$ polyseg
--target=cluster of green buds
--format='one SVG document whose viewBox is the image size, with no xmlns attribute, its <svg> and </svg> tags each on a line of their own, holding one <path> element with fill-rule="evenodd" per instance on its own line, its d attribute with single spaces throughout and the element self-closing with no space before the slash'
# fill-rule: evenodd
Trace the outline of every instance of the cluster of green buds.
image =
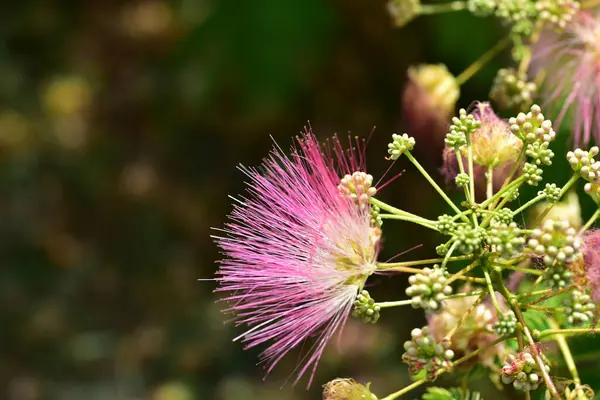
<svg viewBox="0 0 600 400">
<path fill-rule="evenodd" d="M 411 335 L 412 339 L 404 343 L 405 352 L 402 357 L 403 361 L 408 364 L 409 370 L 409 374 L 414 375 L 418 374 L 420 371 L 425 370 L 427 379 L 431 381 L 435 380 L 440 369 L 449 369 L 452 365 L 451 361 L 454 356 L 454 352 L 450 349 L 451 345 L 451 341 L 445 337 L 440 343 L 436 342 L 434 337 L 430 334 L 428 326 L 421 329 L 416 328 L 412 330 Z"/>
<path fill-rule="evenodd" d="M 543 224 L 541 229 L 534 229 L 528 242 L 527 246 L 537 254 L 542 256 L 546 266 L 551 266 L 558 262 L 562 264 L 572 262 L 577 258 L 579 249 L 581 245 L 580 240 L 577 236 L 577 231 L 569 225 L 568 221 L 562 220 L 555 220 L 548 219 Z"/>
<path fill-rule="evenodd" d="M 481 126 L 480 121 L 476 120 L 473 115 L 467 114 L 466 109 L 460 109 L 458 117 L 453 117 L 451 126 L 450 124 L 449 132 L 446 136 L 445 143 L 448 148 L 453 148 L 458 149 L 466 144 L 466 135 L 467 135 L 473 132 Z"/>
<path fill-rule="evenodd" d="M 436 254 L 441 255 L 439 256 L 444 256 L 448 253 L 449 249 L 447 244 L 441 244 L 437 246 L 436 247 Z"/>
<path fill-rule="evenodd" d="M 347 174 L 342 178 L 340 183 L 337 188 L 341 195 L 346 198 L 350 199 L 362 208 L 366 207 L 369 203 L 369 199 L 377 193 L 377 189 L 372 186 L 373 182 L 373 176 L 364 172 L 357 171 L 351 175 Z"/>
<path fill-rule="evenodd" d="M 353 306 L 352 316 L 361 319 L 364 323 L 368 323 L 375 324 L 379 320 L 380 316 L 380 312 L 381 308 L 375 303 L 375 301 L 366 290 L 362 290 L 360 294 L 356 298 L 354 302 Z"/>
<path fill-rule="evenodd" d="M 522 251 L 526 242 L 523 232 L 514 221 L 508 224 L 504 223 L 495 224 L 489 231 L 489 240 L 490 244 L 495 245 L 497 251 L 505 258 L 511 258 L 520 254 Z"/>
<path fill-rule="evenodd" d="M 556 203 L 560 200 L 561 194 L 561 188 L 557 187 L 557 185 L 555 184 L 548 184 L 550 183 L 546 184 L 545 189 L 539 192 L 538 191 L 538 195 L 544 195 L 545 199 L 550 203 Z"/>
<path fill-rule="evenodd" d="M 371 217 L 371 221 L 372 225 L 381 228 L 383 224 L 383 220 L 380 215 L 381 210 L 379 209 L 381 208 L 376 205 L 371 205 L 370 213 Z"/>
<path fill-rule="evenodd" d="M 404 152 L 409 151 L 413 149 L 415 145 L 415 139 L 409 136 L 406 133 L 401 135 L 397 134 L 392 134 L 392 142 L 388 144 L 388 153 L 390 156 L 389 158 L 392 160 L 397 160 Z"/>
<path fill-rule="evenodd" d="M 474 227 L 470 224 L 466 223 L 458 223 L 452 234 L 453 239 L 456 244 L 456 249 L 463 254 L 471 254 L 480 249 L 488 238 L 488 231 L 481 227 Z"/>
<path fill-rule="evenodd" d="M 470 183 L 470 177 L 465 173 L 458 173 L 455 179 L 456 186 L 463 188 L 467 187 Z"/>
<path fill-rule="evenodd" d="M 581 7 L 579 1 L 573 0 L 538 0 L 536 3 L 536 8 L 538 12 L 538 18 L 543 21 L 548 23 L 554 26 L 560 30 L 564 29 L 573 19 L 580 9 Z"/>
<path fill-rule="evenodd" d="M 507 24 L 511 26 L 514 33 L 522 35 L 530 35 L 533 29 L 533 19 L 536 13 L 534 4 L 529 0 L 504 0 L 499 2 L 498 0 L 495 15 Z"/>
<path fill-rule="evenodd" d="M 514 355 L 512 354 L 508 355 L 501 370 L 502 374 L 502 382 L 505 384 L 513 384 L 515 389 L 527 392 L 538 388 L 543 381 L 542 372 L 537 364 L 531 349 L 527 349 Z M 544 355 L 538 351 L 538 354 L 543 361 L 545 372 L 549 374 L 550 368 L 546 362 Z"/>
<path fill-rule="evenodd" d="M 551 287 L 560 289 L 565 288 L 572 284 L 574 275 L 572 271 L 564 264 L 560 263 L 556 263 L 544 269 L 544 279 Z"/>
<path fill-rule="evenodd" d="M 490 98 L 496 102 L 500 107 L 516 111 L 522 111 L 528 109 L 532 104 L 533 98 L 537 91 L 537 85 L 533 82 L 528 81 L 526 75 L 518 72 L 511 68 L 505 68 L 499 70 L 493 83 L 490 93 Z"/>
<path fill-rule="evenodd" d="M 503 208 L 497 211 L 496 211 L 492 220 L 492 226 L 499 224 L 503 224 L 508 225 L 512 223 L 513 222 L 514 214 L 512 210 L 508 208 Z"/>
<path fill-rule="evenodd" d="M 422 308 L 427 311 L 437 311 L 442 305 L 443 300 L 452 293 L 452 287 L 446 284 L 448 277 L 448 272 L 437 265 L 434 265 L 433 268 L 423 268 L 420 272 L 409 277 L 410 286 L 406 290 L 406 295 L 412 298 L 412 308 Z"/>
<path fill-rule="evenodd" d="M 517 187 L 507 190 L 506 192 L 502 197 L 506 199 L 507 202 L 512 202 L 518 199 L 520 195 L 520 193 Z"/>
<path fill-rule="evenodd" d="M 529 0 L 467 0 L 467 9 L 476 16 L 480 17 L 495 16 L 511 27 L 512 32 L 518 35 L 527 36 L 532 34 L 537 23 L 541 25 L 547 24 L 553 27 L 558 31 L 563 30 L 574 18 L 582 6 L 578 0 L 539 0 L 535 1 Z"/>
<path fill-rule="evenodd" d="M 543 261 L 546 266 L 544 273 L 545 280 L 554 288 L 565 288 L 571 284 L 574 274 L 569 268 L 569 264 L 577 259 L 580 255 L 579 249 L 581 245 L 580 240 L 577 236 L 576 230 L 570 226 L 568 222 L 564 220 L 556 220 L 549 219 L 544 222 L 541 229 L 536 229 L 532 231 L 531 237 L 527 245 L 533 252 L 543 257 Z"/>
<path fill-rule="evenodd" d="M 526 155 L 533 160 L 531 161 L 537 165 L 546 165 L 548 166 L 552 164 L 552 159 L 554 155 L 553 151 L 549 147 L 549 142 L 539 142 L 529 143 L 526 148 Z"/>
<path fill-rule="evenodd" d="M 596 202 L 600 202 L 600 161 L 597 161 L 593 158 L 600 153 L 600 150 L 596 145 L 588 151 L 586 151 L 579 149 L 567 153 L 567 159 L 574 171 L 579 174 L 580 177 L 587 181 L 584 189 Z"/>
<path fill-rule="evenodd" d="M 529 163 L 525 163 L 523 167 L 523 176 L 527 184 L 531 186 L 536 186 L 543 179 L 542 176 L 543 170 L 534 164 Z"/>
<path fill-rule="evenodd" d="M 499 336 L 507 335 L 511 335 L 515 331 L 517 323 L 517 319 L 513 311 L 510 311 L 502 315 L 502 314 L 498 316 L 498 321 L 492 327 Z"/>
<path fill-rule="evenodd" d="M 567 322 L 572 325 L 584 325 L 593 320 L 596 307 L 590 295 L 578 290 L 573 290 L 570 294 L 570 298 L 565 301 L 565 313 L 567 317 Z"/>
<path fill-rule="evenodd" d="M 539 106 L 534 103 L 528 113 L 520 113 L 515 117 L 510 118 L 509 121 L 511 132 L 521 139 L 526 146 L 525 154 L 530 160 L 523 165 L 523 178 L 528 185 L 535 186 L 542 180 L 542 172 L 541 165 L 551 165 L 554 154 L 549 148 L 550 142 L 555 139 L 556 135 L 550 120 L 546 120 Z"/>
<path fill-rule="evenodd" d="M 527 114 L 523 113 L 519 113 L 517 117 L 513 117 L 509 119 L 510 128 L 513 133 L 520 138 L 523 142 L 527 144 L 539 142 L 550 142 L 554 140 L 556 136 L 556 134 L 552 127 L 552 123 L 550 120 L 546 120 L 544 116 L 541 112 L 541 108 L 535 104 L 531 106 L 530 110 Z"/>
<path fill-rule="evenodd" d="M 457 226 L 457 224 L 454 220 L 450 215 L 445 214 L 440 216 L 439 216 L 436 224 L 436 228 L 439 232 L 443 234 L 450 235 L 454 232 Z"/>
</svg>

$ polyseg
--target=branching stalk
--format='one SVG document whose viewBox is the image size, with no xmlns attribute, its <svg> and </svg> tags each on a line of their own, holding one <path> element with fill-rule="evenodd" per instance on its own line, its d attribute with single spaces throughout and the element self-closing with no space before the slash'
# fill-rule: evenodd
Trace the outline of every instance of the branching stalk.
<svg viewBox="0 0 600 400">
<path fill-rule="evenodd" d="M 459 214 L 461 213 L 460 209 L 452 201 L 433 179 L 420 164 L 408 150 L 404 154 L 415 166 L 432 186 L 456 213 Z M 469 220 L 464 217 L 465 223 Z"/>
<path fill-rule="evenodd" d="M 501 40 L 497 43 L 466 69 L 460 74 L 456 78 L 456 82 L 460 87 L 480 70 L 497 55 L 509 44 L 511 39 L 509 35 L 507 37 Z"/>
</svg>

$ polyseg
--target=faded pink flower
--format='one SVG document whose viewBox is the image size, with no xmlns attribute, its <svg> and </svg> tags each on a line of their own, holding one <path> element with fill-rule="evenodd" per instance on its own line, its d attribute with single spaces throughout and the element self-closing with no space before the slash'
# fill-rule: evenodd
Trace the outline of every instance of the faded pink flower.
<svg viewBox="0 0 600 400">
<path fill-rule="evenodd" d="M 584 270 L 587 284 L 591 291 L 594 301 L 599 302 L 600 300 L 600 232 L 599 228 L 594 230 L 590 230 L 583 236 L 583 245 L 582 250 L 583 254 Z"/>
<path fill-rule="evenodd" d="M 498 117 L 491 106 L 488 102 L 477 102 L 472 113 L 475 119 L 481 122 L 481 126 L 473 134 L 471 139 L 473 151 L 473 159 L 475 163 L 481 166 L 495 168 L 499 166 L 514 165 L 520 155 L 523 145 L 523 141 L 511 132 L 509 124 L 504 120 Z M 462 149 L 463 156 L 467 155 L 466 148 Z"/>
<path fill-rule="evenodd" d="M 471 138 L 473 155 L 475 188 L 478 196 L 485 196 L 486 184 L 486 174 L 488 167 L 493 169 L 493 190 L 499 189 L 518 160 L 523 144 L 521 140 L 511 132 L 509 124 L 497 116 L 488 102 L 476 102 L 471 113 L 477 121 L 481 121 L 481 127 L 474 132 Z M 455 150 L 451 148 L 445 148 L 443 154 L 443 165 L 442 172 L 448 183 L 452 185 L 459 172 L 459 168 Z M 468 166 L 466 145 L 460 149 L 464 166 L 467 173 Z"/>
<path fill-rule="evenodd" d="M 238 337 L 250 348 L 270 341 L 268 346 L 261 354 L 261 361 L 267 364 L 267 373 L 293 348 L 299 346 L 309 338 L 314 339 L 305 355 L 298 364 L 298 375 L 294 384 L 310 369 L 309 387 L 327 342 L 343 327 L 356 299 L 368 276 L 374 272 L 380 231 L 371 224 L 370 207 L 358 206 L 353 198 L 338 188 L 342 175 L 364 170 L 364 154 L 353 149 L 345 153 L 336 137 L 329 152 L 323 150 L 311 132 L 305 132 L 297 141 L 297 147 L 288 158 L 279 148 L 275 148 L 260 169 L 241 168 L 250 180 L 247 197 L 237 201 L 224 230 L 226 236 L 215 238 L 225 256 L 217 273 L 218 291 L 230 293 L 223 299 L 229 303 L 237 325 L 246 324 L 249 328 Z"/>
<path fill-rule="evenodd" d="M 441 312 L 428 316 L 428 326 L 436 340 L 440 340 L 447 336 L 456 326 L 464 315 L 471 310 L 469 314 L 453 335 L 451 348 L 458 357 L 468 354 L 487 345 L 498 338 L 492 327 L 497 320 L 493 306 L 486 302 L 479 304 L 471 309 L 478 297 L 473 296 L 469 297 L 455 298 L 445 300 L 445 307 Z M 477 363 L 493 370 L 497 369 L 497 361 L 503 359 L 505 352 L 504 344 L 500 343 L 482 352 L 478 357 L 473 359 L 472 363 Z M 469 286 L 462 288 L 461 293 L 469 292 L 473 289 Z"/>
<path fill-rule="evenodd" d="M 568 113 L 572 119 L 575 146 L 587 145 L 593 137 L 596 142 L 600 142 L 600 14 L 593 15 L 587 11 L 581 11 L 566 27 L 563 33 L 546 32 L 535 47 L 533 58 L 536 69 L 542 69 L 546 71 L 547 101 L 552 102 L 559 101 L 563 103 L 555 120 L 556 130 Z"/>
<path fill-rule="evenodd" d="M 417 146 L 415 151 L 419 153 L 420 160 L 425 160 L 434 165 L 439 165 L 441 152 L 444 146 L 444 138 L 446 134 L 460 94 L 460 89 L 454 76 L 447 69 L 445 65 L 421 65 L 410 67 L 407 74 L 407 81 L 402 94 L 401 107 L 402 120 L 407 126 L 407 130 L 420 142 L 427 142 L 427 146 L 422 148 Z"/>
</svg>

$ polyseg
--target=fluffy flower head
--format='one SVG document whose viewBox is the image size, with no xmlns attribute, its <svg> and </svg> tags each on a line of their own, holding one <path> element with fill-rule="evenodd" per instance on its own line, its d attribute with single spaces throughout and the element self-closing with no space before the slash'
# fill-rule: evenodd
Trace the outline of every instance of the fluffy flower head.
<svg viewBox="0 0 600 400">
<path fill-rule="evenodd" d="M 229 293 L 224 300 L 230 304 L 229 311 L 235 314 L 234 320 L 249 327 L 239 338 L 250 348 L 266 342 L 271 342 L 260 356 L 269 371 L 288 351 L 304 342 L 310 337 L 315 338 L 308 352 L 299 364 L 297 382 L 309 369 L 311 383 L 317 364 L 328 341 L 344 324 L 367 277 L 374 271 L 380 233 L 371 223 L 370 207 L 359 206 L 352 196 L 346 196 L 339 188 L 342 176 L 364 169 L 364 158 L 354 151 L 344 152 L 338 140 L 334 139 L 332 149 L 324 151 L 311 133 L 307 132 L 297 139 L 297 147 L 289 158 L 279 149 L 274 149 L 260 170 L 243 168 L 244 172 L 250 179 L 247 197 L 237 201 L 224 230 L 226 236 L 215 238 L 225 256 L 217 273 L 218 291 Z"/>
<path fill-rule="evenodd" d="M 486 175 L 488 168 L 493 168 L 494 187 L 500 187 L 518 160 L 523 144 L 522 140 L 513 134 L 508 123 L 495 114 L 490 104 L 486 102 L 475 103 L 474 109 L 471 113 L 476 120 L 481 122 L 481 126 L 471 135 L 474 164 L 474 179 L 477 193 L 485 193 Z M 443 154 L 443 165 L 442 172 L 448 183 L 453 182 L 459 172 L 458 162 L 456 152 L 453 148 L 445 147 Z M 464 165 L 466 165 L 468 151 L 466 146 L 461 146 L 460 153 Z"/>
<path fill-rule="evenodd" d="M 428 143 L 427 151 L 420 155 L 429 157 L 432 162 L 439 163 L 439 154 L 443 148 L 443 137 L 447 133 L 448 123 L 455 110 L 456 103 L 460 94 L 460 89 L 455 78 L 443 64 L 427 64 L 410 67 L 408 71 L 408 79 L 402 95 L 402 120 L 406 122 L 408 129 L 419 141 L 423 140 Z"/>
<path fill-rule="evenodd" d="M 486 102 L 482 102 L 477 104 L 472 114 L 475 118 L 481 122 L 480 128 L 475 131 L 472 136 L 473 156 L 474 162 L 485 167 L 495 167 L 501 164 L 512 163 L 516 162 L 522 148 L 523 144 L 521 140 L 511 132 L 509 124 L 495 114 L 490 104 Z"/>
<path fill-rule="evenodd" d="M 591 290 L 593 299 L 597 302 L 600 301 L 600 230 L 597 229 L 588 231 L 583 238 L 583 245 L 582 250 L 583 256 L 583 267 L 588 286 Z"/>
<path fill-rule="evenodd" d="M 482 303 L 475 306 L 469 315 L 452 337 L 452 349 L 459 355 L 467 354 L 490 343 L 498 338 L 492 327 L 497 320 L 492 306 L 486 303 Z M 470 310 L 478 297 L 463 297 L 459 298 L 447 299 L 445 307 L 440 313 L 430 315 L 428 319 L 428 325 L 432 333 L 437 340 L 444 338 L 459 322 L 462 316 Z M 479 363 L 494 370 L 497 360 L 504 356 L 504 348 L 502 344 L 498 344 L 481 353 L 478 358 Z M 462 290 L 467 292 L 471 289 L 467 287 Z"/>
<path fill-rule="evenodd" d="M 569 111 L 573 121 L 574 140 L 575 146 L 587 145 L 593 137 L 597 143 L 600 139 L 600 15 L 593 15 L 588 12 L 580 12 L 566 27 L 564 33 L 560 35 L 549 31 L 536 48 L 534 54 L 534 61 L 543 68 L 548 68 L 546 81 L 549 91 L 549 101 L 558 101 L 562 103 L 562 107 L 558 116 L 555 121 L 559 126 Z"/>
</svg>

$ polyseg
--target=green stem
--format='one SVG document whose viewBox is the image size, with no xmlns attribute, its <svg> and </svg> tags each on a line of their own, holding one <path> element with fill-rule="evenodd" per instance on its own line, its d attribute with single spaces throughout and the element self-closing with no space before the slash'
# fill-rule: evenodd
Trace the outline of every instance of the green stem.
<svg viewBox="0 0 600 400">
<path fill-rule="evenodd" d="M 403 263 L 397 263 L 395 264 L 391 263 L 387 264 L 383 263 L 384 264 L 377 264 L 378 268 L 382 266 L 385 268 L 381 268 L 377 271 L 385 271 L 402 272 L 414 274 L 422 272 L 422 269 L 414 268 L 409 267 L 401 265 Z M 480 283 L 485 283 L 485 280 L 482 278 L 467 276 L 463 276 L 458 273 L 453 275 L 452 275 L 446 284 L 449 284 L 455 280 L 459 279 L 471 282 Z M 475 261 L 470 267 L 472 268 L 478 264 Z M 456 257 L 457 260 L 460 257 Z"/>
<path fill-rule="evenodd" d="M 412 217 L 402 215 L 388 214 L 378 214 L 382 219 L 386 219 L 397 220 L 405 221 L 420 225 L 430 229 L 438 231 L 436 227 L 434 222 L 422 219 L 423 218 L 416 219 Z"/>
<path fill-rule="evenodd" d="M 431 4 L 423 5 L 425 4 L 420 5 L 419 10 L 419 14 L 424 15 L 429 15 L 450 12 L 465 10 L 467 5 L 465 1 L 453 1 L 453 2 L 441 4 Z"/>
<path fill-rule="evenodd" d="M 507 186 L 512 179 L 515 173 L 517 172 L 526 156 L 526 148 L 524 145 L 519 155 L 516 162 L 514 164 L 506 178 L 501 187 L 501 189 Z"/>
<path fill-rule="evenodd" d="M 499 207 L 497 204 L 500 197 L 509 190 L 519 187 L 525 181 L 525 177 L 523 176 L 520 177 L 511 182 L 514 175 L 520 167 L 522 161 L 526 155 L 526 151 L 524 146 L 517 160 L 513 166 L 510 172 L 504 181 L 500 189 L 496 194 L 491 202 L 493 205 L 489 208 L 493 210 L 498 208 L 502 208 L 508 201 L 508 197 L 505 197 Z M 491 220 L 487 219 L 481 225 L 486 226 Z M 485 202 L 487 206 L 487 202 Z"/>
<path fill-rule="evenodd" d="M 494 290 L 492 281 L 488 271 L 484 268 L 483 271 L 485 279 L 489 294 L 491 296 L 492 302 L 496 310 L 497 314 L 498 315 L 502 315 L 502 311 L 497 300 L 495 290 Z"/>
<path fill-rule="evenodd" d="M 530 200 L 526 203 L 513 212 L 513 216 L 517 215 L 531 206 L 541 200 L 545 199 L 546 195 L 543 193 Z"/>
<path fill-rule="evenodd" d="M 487 181 L 486 196 L 487 200 L 493 196 L 493 167 L 488 167 L 488 168 L 486 176 Z"/>
<path fill-rule="evenodd" d="M 480 347 L 452 363 L 453 367 L 454 367 L 471 359 L 477 356 L 482 352 L 487 350 L 500 343 L 510 338 L 510 336 L 503 336 L 481 347 Z M 422 379 L 414 382 L 410 385 L 379 400 L 394 400 L 427 382 L 426 378 Z M 446 369 L 440 369 L 437 374 L 438 376 L 446 372 Z"/>
<path fill-rule="evenodd" d="M 454 250 L 458 244 L 458 242 L 454 242 L 451 246 L 446 255 L 441 265 L 441 269 L 445 269 L 446 265 L 447 265 L 448 261 Z"/>
<path fill-rule="evenodd" d="M 433 264 L 443 262 L 446 258 L 434 258 L 436 259 L 431 259 L 410 261 L 394 263 L 376 263 L 377 267 L 382 270 L 401 267 L 406 267 L 424 265 Z M 469 260 L 473 258 L 472 254 L 463 256 L 449 257 L 447 261 L 460 261 Z"/>
<path fill-rule="evenodd" d="M 573 285 L 566 288 L 564 288 L 557 290 L 553 290 L 547 294 L 535 300 L 527 305 L 531 305 L 543 302 L 551 298 L 559 295 L 563 293 L 567 292 L 576 288 L 576 287 L 577 286 Z"/>
<path fill-rule="evenodd" d="M 456 322 L 452 328 L 445 336 L 451 339 L 461 326 L 471 314 L 479 305 L 485 298 L 488 293 L 484 291 L 482 295 L 477 298 L 471 305 L 467 311 L 463 313 L 459 320 Z"/>
<path fill-rule="evenodd" d="M 449 299 L 458 298 L 469 297 L 480 296 L 486 293 L 485 291 L 476 291 L 478 292 L 464 293 L 460 293 L 449 295 L 444 297 L 444 299 Z"/>
<path fill-rule="evenodd" d="M 540 335 L 540 339 L 550 337 L 556 335 L 573 335 L 590 334 L 594 334 L 600 332 L 600 329 L 594 328 L 571 328 L 569 329 L 550 329 L 542 331 Z"/>
<path fill-rule="evenodd" d="M 521 176 L 506 187 L 510 187 L 511 190 L 515 188 L 518 188 L 525 180 L 523 176 Z M 496 205 L 495 206 L 493 202 L 490 206 L 490 208 L 494 210 L 498 209 L 502 209 L 507 202 L 509 201 L 509 197 L 504 197 L 500 203 Z M 491 221 L 493 216 L 491 215 L 487 215 L 485 219 L 482 222 L 481 226 L 483 227 L 487 227 Z"/>
<path fill-rule="evenodd" d="M 457 214 L 461 213 L 460 209 L 459 209 L 433 179 L 418 162 L 408 150 L 403 154 L 410 160 L 426 179 L 441 196 L 452 208 Z M 465 216 L 464 218 L 465 222 L 469 222 Z"/>
<path fill-rule="evenodd" d="M 560 334 L 556 336 L 556 341 L 563 355 L 564 360 L 571 375 L 575 384 L 580 386 L 581 382 L 577 369 L 577 368 L 568 344 L 564 336 Z M 551 317 L 548 321 L 550 325 L 553 329 L 559 329 L 559 324 Z"/>
<path fill-rule="evenodd" d="M 533 351 L 532 354 L 541 373 L 548 390 L 552 396 L 557 400 L 561 400 L 560 395 L 559 395 L 553 382 L 545 368 L 545 364 L 544 362 L 536 351 Z M 512 308 L 516 315 L 518 320 L 521 324 L 523 328 L 523 332 L 529 344 L 533 347 L 535 346 L 535 342 L 533 339 L 524 319 L 516 298 L 513 298 L 511 302 Z"/>
<path fill-rule="evenodd" d="M 519 185 L 524 181 L 524 178 L 520 178 L 506 185 L 505 185 L 497 192 L 490 198 L 481 203 L 480 207 L 482 208 L 486 208 L 492 203 L 497 200 L 509 190 L 511 190 L 514 186 Z"/>
<path fill-rule="evenodd" d="M 427 378 L 424 378 L 414 382 L 410 385 L 381 399 L 382 400 L 394 400 L 405 394 L 418 387 L 427 382 Z M 440 370 L 441 374 L 442 370 Z"/>
<path fill-rule="evenodd" d="M 412 299 L 407 299 L 409 300 L 394 301 L 386 302 L 382 302 L 374 303 L 378 306 L 383 309 L 383 308 L 387 308 L 399 306 L 411 305 L 412 303 Z"/>
<path fill-rule="evenodd" d="M 465 174 L 464 166 L 463 164 L 462 155 L 459 149 L 455 147 L 455 153 L 460 172 L 461 174 Z M 463 187 L 464 191 L 467 202 L 471 203 L 471 197 L 469 189 L 468 185 Z"/>
<path fill-rule="evenodd" d="M 517 323 L 516 328 L 516 332 L 518 347 L 519 352 L 523 351 L 524 347 L 523 332 L 523 326 L 520 324 L 522 323 Z"/>
<path fill-rule="evenodd" d="M 518 271 L 538 276 L 545 274 L 542 270 L 538 270 L 527 268 L 520 267 L 507 264 L 499 263 L 493 263 L 493 265 L 502 267 L 502 269 L 506 269 L 511 270 Z"/>
<path fill-rule="evenodd" d="M 539 39 L 542 30 L 544 26 L 542 20 L 538 20 L 535 26 L 535 28 L 529 39 L 529 46 L 526 47 L 526 52 L 521 60 L 518 71 L 522 75 L 526 75 L 528 69 L 531 62 L 532 56 L 532 48 Z"/>
<path fill-rule="evenodd" d="M 516 298 L 521 299 L 525 297 L 529 297 L 534 296 L 541 295 L 549 293 L 553 291 L 553 289 L 549 288 L 551 289 L 545 289 L 537 291 L 525 293 L 518 294 Z"/>
<path fill-rule="evenodd" d="M 578 174 L 574 174 L 561 190 L 559 194 L 559 201 L 570 188 L 579 178 L 580 177 Z M 536 222 L 535 226 L 539 225 L 544 218 L 550 211 L 554 206 L 555 203 L 551 203 L 538 218 Z"/>
<path fill-rule="evenodd" d="M 503 50 L 510 42 L 510 35 L 497 43 L 466 69 L 462 73 L 456 77 L 456 82 L 460 87 L 466 82 L 474 75 L 484 66 Z"/>
<path fill-rule="evenodd" d="M 525 75 L 529 67 L 530 61 L 531 63 L 532 53 L 531 48 L 527 47 L 524 48 L 525 53 L 519 64 L 518 72 L 523 75 Z"/>
<path fill-rule="evenodd" d="M 481 353 L 481 352 L 485 351 L 499 343 L 500 343 L 510 338 L 510 336 L 503 336 L 499 338 L 490 343 L 471 352 L 459 359 L 453 363 L 453 366 L 456 366 L 464 362 L 465 362 Z"/>
<path fill-rule="evenodd" d="M 381 209 L 395 215 L 399 215 L 413 218 L 422 220 L 433 224 L 435 222 L 423 218 L 419 216 L 403 210 L 394 207 L 385 203 L 378 199 L 371 197 L 370 200 L 371 204 L 377 206 Z"/>
<path fill-rule="evenodd" d="M 564 308 L 562 307 L 549 307 L 543 306 L 529 305 L 525 304 L 520 306 L 524 309 L 528 309 L 537 310 L 543 311 L 556 313 L 557 312 L 564 312 Z"/>
<path fill-rule="evenodd" d="M 475 194 L 475 187 L 474 183 L 475 179 L 474 171 L 472 146 L 471 139 L 471 132 L 467 132 L 465 136 L 466 136 L 467 156 L 468 168 L 468 172 L 470 179 L 469 185 L 471 197 L 471 204 L 475 204 L 476 199 Z M 475 224 L 477 221 L 475 218 L 474 220 Z"/>
<path fill-rule="evenodd" d="M 477 260 L 474 261 L 474 262 L 457 272 L 451 275 L 449 278 L 446 282 L 447 285 L 458 279 L 462 279 L 460 278 L 465 274 L 469 272 L 473 269 L 479 264 Z"/>
<path fill-rule="evenodd" d="M 579 233 L 580 235 L 584 233 L 600 216 L 600 208 L 596 210 L 592 216 L 585 224 L 580 230 Z"/>
<path fill-rule="evenodd" d="M 459 219 L 462 219 L 468 215 L 473 214 L 473 210 L 467 210 L 463 211 L 459 214 L 454 215 L 452 218 L 453 221 L 455 221 Z"/>
</svg>

